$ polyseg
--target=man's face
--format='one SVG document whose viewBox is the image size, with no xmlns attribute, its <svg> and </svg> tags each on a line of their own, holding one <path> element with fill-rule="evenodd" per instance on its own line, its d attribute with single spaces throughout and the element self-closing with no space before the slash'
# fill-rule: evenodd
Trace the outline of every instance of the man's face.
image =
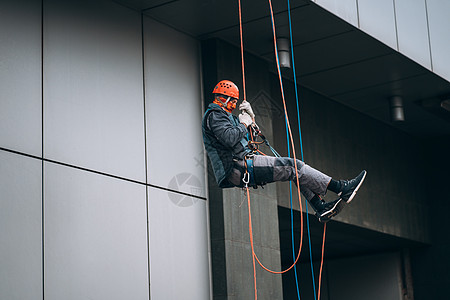
<svg viewBox="0 0 450 300">
<path fill-rule="evenodd" d="M 228 96 L 223 95 L 219 95 L 218 97 L 220 102 L 222 103 L 222 107 L 227 111 L 231 113 L 236 107 L 237 105 L 238 99 L 236 98 L 229 98 L 231 99 L 227 102 Z M 225 103 L 228 103 L 226 105 L 225 107 Z"/>
<path fill-rule="evenodd" d="M 234 98 L 231 98 L 227 104 L 227 108 L 230 112 L 234 110 L 235 109 L 237 105 L 238 99 Z"/>
</svg>

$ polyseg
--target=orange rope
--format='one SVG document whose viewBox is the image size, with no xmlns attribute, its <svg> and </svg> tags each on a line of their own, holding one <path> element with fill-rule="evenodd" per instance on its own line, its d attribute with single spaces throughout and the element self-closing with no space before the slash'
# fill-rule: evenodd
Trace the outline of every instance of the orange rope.
<svg viewBox="0 0 450 300">
<path fill-rule="evenodd" d="M 256 268 L 255 263 L 255 259 L 263 269 L 271 273 L 278 274 L 282 274 L 289 271 L 295 266 L 299 259 L 301 254 L 303 239 L 303 220 L 301 196 L 298 176 L 296 176 L 296 183 L 300 209 L 300 220 L 301 226 L 300 230 L 301 234 L 298 254 L 293 264 L 288 269 L 281 271 L 273 271 L 264 266 L 258 258 L 254 249 L 253 232 L 251 214 L 251 209 L 249 189 L 248 186 L 246 189 L 248 206 L 249 222 L 249 231 L 252 255 L 254 288 L 255 300 L 257 299 Z M 298 174 L 298 170 L 295 147 L 291 128 L 288 115 L 283 87 L 281 72 L 279 62 L 276 37 L 275 24 L 272 4 L 271 0 L 269 0 L 270 12 L 271 16 L 275 54 L 282 98 L 284 111 L 290 140 L 291 140 L 295 170 L 296 174 Z M 241 61 L 242 67 L 243 89 L 243 99 L 246 99 L 245 73 L 242 28 L 242 22 L 241 1 L 238 0 L 239 8 L 240 43 L 241 47 Z M 325 223 L 324 228 L 322 248 L 322 255 L 319 278 L 319 283 L 318 294 L 320 299 L 321 280 L 324 255 L 324 250 L 326 227 Z"/>
<path fill-rule="evenodd" d="M 249 144 L 258 145 L 265 143 L 263 142 L 256 142 L 254 139 L 253 134 L 253 130 L 250 129 L 249 131 L 250 133 L 250 139 Z M 256 145 L 256 150 L 254 150 L 264 156 L 268 156 L 257 148 L 259 147 L 257 146 Z"/>
<path fill-rule="evenodd" d="M 248 208 L 249 222 L 249 228 L 250 240 L 252 251 L 253 260 L 257 259 L 256 260 L 261 267 L 265 270 L 271 273 L 276 274 L 282 274 L 287 272 L 293 268 L 298 261 L 299 258 L 301 253 L 301 249 L 299 249 L 299 251 L 295 261 L 290 267 L 284 270 L 280 271 L 273 271 L 266 267 L 262 264 L 254 250 L 253 241 L 253 233 L 251 217 L 251 209 L 250 200 L 249 189 L 250 188 L 246 187 L 247 195 Z"/>
<path fill-rule="evenodd" d="M 324 248 L 325 244 L 326 228 L 326 223 L 324 223 L 323 239 L 322 244 L 322 251 L 321 262 L 319 274 L 318 291 L 318 300 L 320 300 L 321 290 L 321 283 L 322 273 L 324 258 Z"/>
<path fill-rule="evenodd" d="M 256 259 L 261 267 L 267 271 L 276 274 L 282 274 L 292 269 L 298 261 L 301 253 L 303 238 L 303 216 L 300 212 L 301 220 L 300 219 L 301 227 L 301 234 L 299 251 L 295 261 L 288 269 L 279 272 L 271 270 L 264 266 L 258 258 L 254 250 L 253 233 L 251 215 L 251 210 L 249 190 L 247 186 L 246 190 L 247 194 L 249 219 L 249 231 L 252 254 L 253 266 L 254 287 L 255 299 L 257 299 L 256 271 L 255 260 Z M 280 85 L 286 121 L 288 126 L 288 130 L 294 156 L 294 163 L 296 174 L 298 173 L 298 169 L 292 133 L 290 126 L 287 110 L 282 82 L 281 72 L 279 65 L 278 56 L 276 55 L 278 75 L 279 75 Z M 238 0 L 239 10 L 240 41 L 241 43 L 241 57 L 243 81 L 243 89 L 244 99 L 246 99 L 245 74 L 243 46 L 241 2 L 242 1 Z M 270 0 L 269 0 L 273 32 L 274 37 L 275 55 L 277 52 L 277 46 L 272 4 Z M 296 181 L 300 210 L 302 213 L 302 206 L 300 188 L 298 176 L 296 176 Z"/>
<path fill-rule="evenodd" d="M 246 94 L 245 75 L 244 52 L 243 41 L 242 18 L 241 6 L 241 2 L 242 1 L 238 0 L 239 12 L 239 19 L 240 37 L 241 59 L 242 72 L 243 90 L 243 100 L 246 100 Z M 251 218 L 251 214 L 249 214 L 249 229 L 251 249 L 252 253 L 253 270 L 253 274 L 254 294 L 255 300 L 257 300 L 257 291 L 256 270 L 256 266 L 255 262 L 253 236 L 252 228 L 251 223 L 252 223 Z M 247 195 L 248 205 L 250 208 L 250 197 L 249 190 L 247 187 Z"/>
<path fill-rule="evenodd" d="M 255 300 L 257 299 L 257 292 L 256 275 L 256 271 L 255 256 L 253 239 L 252 224 L 251 214 L 250 209 L 250 198 L 249 189 L 247 186 L 246 190 L 247 194 L 247 199 L 249 210 L 249 231 L 251 248 L 252 252 L 253 271 L 254 277 L 253 275 L 254 285 L 254 290 Z"/>
<path fill-rule="evenodd" d="M 292 148 L 295 170 L 296 174 L 298 174 L 298 170 L 295 147 L 289 120 L 287 110 L 284 92 L 283 88 L 281 72 L 277 52 L 277 46 L 275 26 L 272 4 L 271 0 L 269 0 L 270 11 L 272 22 L 273 37 L 276 59 L 279 80 L 280 82 L 280 86 L 285 116 Z M 274 271 L 264 266 L 258 258 L 255 252 L 252 250 L 254 256 L 261 267 L 265 270 L 271 273 L 276 274 L 282 274 L 290 270 L 295 266 L 299 259 L 301 254 L 303 239 L 303 221 L 302 206 L 300 188 L 298 176 L 296 176 L 296 183 L 300 208 L 300 219 L 301 227 L 300 231 L 301 235 L 300 240 L 299 251 L 297 256 L 294 262 L 290 267 L 285 270 L 281 271 Z M 249 214 L 251 214 L 251 209 L 249 204 Z M 250 201 L 247 202 L 250 204 Z M 251 240 L 252 243 L 252 237 Z"/>
<path fill-rule="evenodd" d="M 241 2 L 242 1 L 238 0 L 239 10 L 239 20 L 240 34 L 240 38 L 241 58 L 242 71 L 243 89 L 243 100 L 246 100 L 246 90 L 245 77 L 244 58 L 243 36 L 242 29 L 242 19 L 241 6 Z"/>
<path fill-rule="evenodd" d="M 257 152 L 264 156 L 268 156 L 266 154 L 259 150 L 256 150 Z"/>
</svg>

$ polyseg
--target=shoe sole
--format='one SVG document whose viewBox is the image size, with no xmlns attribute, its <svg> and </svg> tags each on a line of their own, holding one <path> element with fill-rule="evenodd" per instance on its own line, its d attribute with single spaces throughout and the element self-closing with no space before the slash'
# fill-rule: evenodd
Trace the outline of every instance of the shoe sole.
<svg viewBox="0 0 450 300">
<path fill-rule="evenodd" d="M 354 197 L 362 184 L 364 181 L 367 174 L 367 171 L 364 171 L 364 173 L 363 177 L 347 201 L 345 201 L 347 204 L 351 202 Z"/>
<path fill-rule="evenodd" d="M 345 202 L 341 197 L 340 201 L 336 202 L 336 204 L 330 209 L 318 216 L 320 222 L 324 223 L 328 222 L 331 218 L 338 214 L 342 209 Z"/>
</svg>

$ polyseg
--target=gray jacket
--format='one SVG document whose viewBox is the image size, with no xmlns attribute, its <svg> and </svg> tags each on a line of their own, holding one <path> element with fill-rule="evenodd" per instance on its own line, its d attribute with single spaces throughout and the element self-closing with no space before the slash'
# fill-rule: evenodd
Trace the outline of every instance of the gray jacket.
<svg viewBox="0 0 450 300">
<path fill-rule="evenodd" d="M 248 146 L 247 132 L 246 126 L 239 122 L 237 117 L 227 112 L 217 104 L 211 103 L 204 115 L 202 122 L 203 141 L 212 165 L 216 180 L 219 186 L 223 188 L 234 186 L 227 179 L 233 167 L 233 159 L 243 159 L 247 153 L 252 153 Z"/>
</svg>

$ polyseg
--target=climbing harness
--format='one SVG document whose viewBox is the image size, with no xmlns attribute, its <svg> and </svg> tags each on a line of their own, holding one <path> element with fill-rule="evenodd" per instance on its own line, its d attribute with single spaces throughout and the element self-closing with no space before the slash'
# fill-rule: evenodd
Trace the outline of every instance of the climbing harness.
<svg viewBox="0 0 450 300">
<path fill-rule="evenodd" d="M 259 150 L 259 145 L 264 144 L 268 145 L 269 147 L 273 149 L 270 145 L 266 138 L 262 135 L 260 130 L 250 125 L 247 129 L 251 138 L 248 142 L 248 146 L 252 153 L 248 154 L 244 157 L 244 172 L 242 180 L 243 182 L 243 188 L 245 189 L 252 186 L 255 190 L 259 185 L 262 189 L 266 183 L 262 182 L 256 183 L 253 165 L 253 157 L 257 154 L 267 155 Z M 255 141 L 255 137 L 260 136 L 264 141 L 259 142 Z"/>
<path fill-rule="evenodd" d="M 267 271 L 276 274 L 282 274 L 294 268 L 298 297 L 300 300 L 300 296 L 295 266 L 300 256 L 303 242 L 303 223 L 302 204 L 300 194 L 300 187 L 298 178 L 296 178 L 298 197 L 300 208 L 300 242 L 298 255 L 295 258 L 294 248 L 293 244 L 293 249 L 294 263 L 287 269 L 279 272 L 268 269 L 261 263 L 254 250 L 250 200 L 249 185 L 252 186 L 251 177 L 253 170 L 253 164 L 251 164 L 251 168 L 249 173 L 249 164 L 246 160 L 245 167 L 245 171 L 243 181 L 247 196 L 250 241 L 252 254 L 254 287 L 255 300 L 257 299 L 256 270 L 255 259 L 261 267 Z M 276 36 L 274 15 L 271 0 L 268 0 L 269 4 L 274 43 L 274 49 L 283 105 L 285 115 L 286 127 L 288 138 L 288 150 L 290 153 L 289 141 L 292 141 L 291 144 L 293 154 L 295 171 L 297 172 L 297 162 L 295 148 L 294 144 L 288 116 L 278 54 Z M 303 152 L 301 136 L 298 97 L 293 49 L 292 32 L 290 9 L 289 0 L 287 0 L 288 4 L 289 23 L 291 48 L 292 57 L 295 89 L 299 127 L 301 154 L 303 161 Z M 238 0 L 241 56 L 244 101 L 246 98 L 245 76 L 242 23 L 241 0 Z M 265 155 L 258 149 L 260 144 L 265 143 L 271 150 L 274 155 L 279 157 L 279 155 L 270 145 L 263 135 L 259 131 L 258 135 L 263 139 L 263 142 L 254 142 L 252 134 L 255 133 L 250 130 L 251 140 L 248 141 L 248 145 L 252 151 Z M 314 278 L 314 272 L 312 262 L 311 237 L 310 239 L 308 208 L 306 204 L 306 213 L 308 228 L 308 234 L 312 276 L 313 280 L 314 298 L 316 300 L 316 292 Z M 321 264 L 319 274 L 319 281 L 318 296 L 317 300 L 320 300 L 320 294 L 325 242 L 326 224 L 324 224 Z M 291 211 L 291 218 L 292 240 L 294 242 L 293 231 L 292 192 L 292 186 L 290 183 Z"/>
</svg>

